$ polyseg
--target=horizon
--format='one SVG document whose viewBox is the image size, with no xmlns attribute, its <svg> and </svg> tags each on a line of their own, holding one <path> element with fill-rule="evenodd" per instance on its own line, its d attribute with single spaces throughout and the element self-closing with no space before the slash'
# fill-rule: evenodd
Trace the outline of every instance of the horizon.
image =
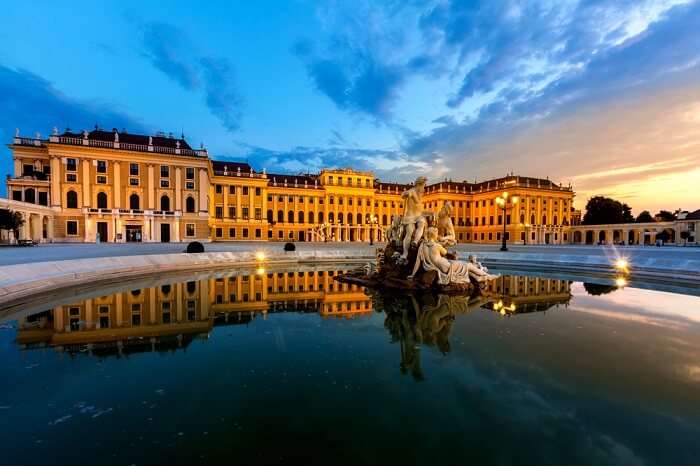
<svg viewBox="0 0 700 466">
<path fill-rule="evenodd" d="M 603 0 L 594 4 L 531 2 L 392 2 L 279 2 L 273 9 L 263 5 L 214 3 L 207 9 L 189 7 L 184 1 L 167 6 L 109 1 L 100 10 L 85 1 L 45 13 L 51 2 L 6 5 L 6 26 L 0 34 L 0 139 L 0 171 L 10 174 L 12 165 L 8 148 L 17 127 L 23 136 L 48 135 L 53 127 L 89 130 L 94 126 L 125 128 L 131 133 L 182 132 L 193 148 L 203 141 L 213 160 L 248 161 L 255 169 L 292 174 L 344 167 L 372 171 L 381 181 L 407 183 L 424 174 L 432 184 L 447 179 L 488 181 L 508 173 L 573 185 L 576 209 L 584 211 L 586 200 L 598 194 L 629 204 L 635 217 L 643 211 L 700 209 L 700 167 L 700 2 L 694 0 L 619 2 Z M 26 18 L 33 20 L 35 33 L 25 37 Z"/>
</svg>

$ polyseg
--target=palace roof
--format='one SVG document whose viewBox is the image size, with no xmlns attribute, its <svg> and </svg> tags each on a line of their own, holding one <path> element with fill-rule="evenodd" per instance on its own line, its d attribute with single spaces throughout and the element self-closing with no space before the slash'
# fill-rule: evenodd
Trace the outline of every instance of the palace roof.
<svg viewBox="0 0 700 466">
<path fill-rule="evenodd" d="M 153 146 L 161 147 L 176 148 L 179 140 L 179 149 L 193 150 L 184 138 L 174 138 L 172 134 L 166 136 L 163 132 L 152 136 L 146 135 L 133 134 L 113 128 L 112 131 L 105 131 L 100 129 L 96 129 L 88 132 L 88 139 L 107 142 L 115 142 L 115 133 L 118 134 L 118 142 L 128 144 L 149 145 L 149 137 Z M 77 133 L 67 130 L 58 136 L 65 137 L 82 139 L 85 134 L 81 132 Z"/>
</svg>

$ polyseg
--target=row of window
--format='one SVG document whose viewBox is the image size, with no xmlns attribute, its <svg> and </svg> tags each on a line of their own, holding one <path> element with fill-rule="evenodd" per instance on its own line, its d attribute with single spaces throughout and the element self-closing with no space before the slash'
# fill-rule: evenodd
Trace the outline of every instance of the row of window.
<svg viewBox="0 0 700 466">
<path fill-rule="evenodd" d="M 73 158 L 66 158 L 66 171 L 71 172 L 76 172 L 78 165 L 77 159 Z M 140 163 L 129 163 L 129 176 L 133 176 L 135 177 L 140 176 Z M 101 160 L 97 160 L 95 164 L 97 173 L 106 174 L 107 172 L 107 161 Z M 170 178 L 170 165 L 160 165 L 160 178 Z M 195 180 L 195 167 L 185 167 L 185 180 Z M 31 167 L 32 171 L 34 171 L 33 166 L 27 165 Z"/>
<path fill-rule="evenodd" d="M 78 209 L 78 195 L 76 191 L 70 190 L 66 193 L 66 208 L 74 209 Z M 102 209 L 108 209 L 108 195 L 102 191 L 97 194 L 97 208 Z M 129 208 L 132 210 L 140 210 L 141 208 L 139 194 L 134 193 L 129 196 Z M 170 197 L 167 195 L 162 195 L 160 199 L 160 210 L 165 211 L 170 211 L 171 209 Z M 195 200 L 192 196 L 188 196 L 185 201 L 185 212 L 190 213 L 195 213 Z"/>
</svg>

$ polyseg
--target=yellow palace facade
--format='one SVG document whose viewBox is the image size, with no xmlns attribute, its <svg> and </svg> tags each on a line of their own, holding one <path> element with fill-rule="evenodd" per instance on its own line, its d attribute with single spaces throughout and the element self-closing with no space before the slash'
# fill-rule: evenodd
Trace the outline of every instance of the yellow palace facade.
<svg viewBox="0 0 700 466">
<path fill-rule="evenodd" d="M 348 169 L 326 169 L 317 174 L 291 175 L 257 171 L 247 163 L 211 160 L 205 148 L 194 149 L 183 139 L 160 133 L 153 136 L 131 134 L 123 130 L 96 130 L 79 133 L 54 131 L 47 139 L 16 136 L 11 145 L 15 173 L 7 177 L 8 207 L 21 213 L 25 220 L 17 239 L 47 242 L 114 242 L 261 241 L 381 241 L 392 216 L 403 214 L 402 193 L 412 185 L 381 182 L 372 173 Z M 458 242 L 500 242 L 505 221 L 507 240 L 528 244 L 569 243 L 569 227 L 574 219 L 573 190 L 544 179 L 511 176 L 477 183 L 446 181 L 426 186 L 424 197 L 425 208 L 437 212 L 448 200 L 454 208 L 451 214 Z M 510 195 L 505 204 L 499 204 L 498 199 L 505 191 Z"/>
</svg>

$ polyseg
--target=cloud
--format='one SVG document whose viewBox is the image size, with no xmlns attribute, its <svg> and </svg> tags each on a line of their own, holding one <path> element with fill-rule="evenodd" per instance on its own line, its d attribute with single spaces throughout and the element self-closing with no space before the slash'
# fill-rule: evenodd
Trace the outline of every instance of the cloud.
<svg viewBox="0 0 700 466">
<path fill-rule="evenodd" d="M 143 55 L 159 70 L 187 91 L 196 91 L 202 89 L 205 104 L 226 130 L 233 133 L 239 129 L 242 118 L 243 100 L 236 87 L 235 68 L 227 58 L 208 54 L 200 54 L 186 36 L 185 32 L 170 24 L 157 22 L 143 24 L 141 42 Z"/>
<path fill-rule="evenodd" d="M 199 72 L 192 64 L 188 51 L 191 47 L 187 42 L 183 31 L 167 23 L 153 22 L 144 24 L 142 28 L 142 38 L 143 54 L 154 66 L 187 90 L 193 90 L 199 86 Z"/>
<path fill-rule="evenodd" d="M 148 132 L 148 127 L 138 119 L 116 109 L 114 104 L 81 101 L 68 97 L 58 90 L 47 80 L 27 70 L 10 68 L 0 64 L 0 106 L 3 110 L 0 114 L 0 139 L 5 143 L 11 141 L 16 128 L 20 128 L 23 135 L 34 136 L 35 132 L 41 132 L 44 138 L 54 125 L 62 129 L 69 126 L 75 129 L 89 128 L 98 123 L 105 128 L 126 127 L 133 131 Z M 0 170 L 4 173 L 12 173 L 12 160 L 4 144 L 0 150 Z M 4 191 L 6 185 L 2 183 L 0 190 Z"/>
<path fill-rule="evenodd" d="M 397 95 L 398 90 L 404 79 L 404 69 L 399 66 L 382 63 L 370 55 L 357 55 L 347 62 L 340 59 L 334 59 L 312 56 L 308 51 L 299 52 L 300 47 L 295 47 L 298 56 L 305 59 L 308 73 L 317 90 L 326 95 L 340 109 L 364 113 L 379 119 L 385 119 L 390 117 L 392 107 Z"/>
<path fill-rule="evenodd" d="M 262 147 L 242 144 L 243 149 L 239 155 L 224 155 L 223 159 L 240 160 L 245 160 L 258 170 L 265 168 L 269 172 L 292 174 L 307 173 L 316 173 L 325 168 L 349 168 L 371 171 L 380 179 L 388 181 L 412 181 L 418 175 L 440 176 L 444 175 L 445 171 L 436 171 L 435 167 L 430 164 L 413 160 L 404 154 L 396 151 L 375 149 L 377 150 L 342 147 L 333 147 L 329 148 L 300 146 L 285 150 L 273 150 Z"/>
<path fill-rule="evenodd" d="M 206 97 L 205 100 L 207 105 L 211 111 L 222 123 L 225 128 L 230 132 L 234 132 L 239 128 L 242 115 L 242 100 L 235 88 L 235 78 L 233 68 L 227 60 L 222 58 L 207 57 L 200 59 Z"/>
</svg>

